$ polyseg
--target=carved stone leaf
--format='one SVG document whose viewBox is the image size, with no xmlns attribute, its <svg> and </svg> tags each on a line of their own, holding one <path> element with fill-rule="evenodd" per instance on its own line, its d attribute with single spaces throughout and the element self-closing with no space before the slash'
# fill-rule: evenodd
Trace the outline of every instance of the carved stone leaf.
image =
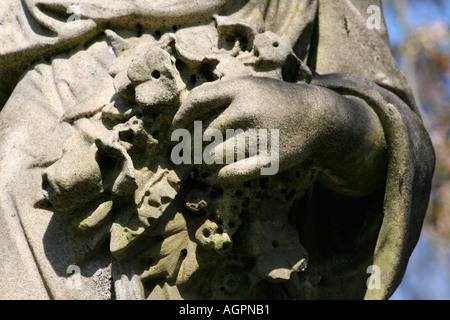
<svg viewBox="0 0 450 320">
<path fill-rule="evenodd" d="M 199 267 L 196 255 L 196 244 L 190 239 L 185 218 L 181 213 L 176 213 L 170 217 L 166 224 L 160 226 L 156 229 L 151 231 L 149 235 L 154 236 L 155 242 L 147 249 L 140 254 L 137 258 L 146 261 L 153 261 L 140 276 L 142 281 L 146 282 L 152 279 L 164 279 L 165 282 L 174 283 L 181 285 L 187 282 L 191 276 Z M 156 294 L 162 288 L 156 284 L 149 296 Z"/>
<path fill-rule="evenodd" d="M 111 222 L 112 224 L 111 214 L 113 207 L 113 202 L 110 200 L 106 200 L 102 197 L 93 201 L 89 204 L 76 210 L 75 212 L 67 216 L 66 229 L 66 238 L 68 243 L 69 259 L 69 263 L 76 263 L 80 262 L 92 253 L 96 249 L 103 244 L 110 234 Z"/>
<path fill-rule="evenodd" d="M 111 228 L 111 232 L 110 249 L 111 252 L 118 260 L 126 250 L 142 235 L 145 230 L 145 227 L 138 218 L 138 214 L 135 208 L 131 207 L 127 208 L 123 208 L 123 210 L 118 209 L 119 215 L 117 219 L 113 224 Z"/>
<path fill-rule="evenodd" d="M 102 203 L 86 218 L 79 223 L 78 228 L 78 229 L 83 230 L 91 230 L 105 222 L 112 210 L 113 206 L 113 200 L 109 200 Z"/>
<path fill-rule="evenodd" d="M 143 222 L 148 224 L 149 220 L 155 220 L 160 217 L 175 198 L 179 190 L 179 186 L 180 180 L 176 173 L 173 171 L 166 169 L 159 168 L 157 172 L 147 181 L 145 185 L 139 188 L 136 193 L 135 199 L 138 206 L 137 211 L 138 209 L 139 216 Z"/>
</svg>

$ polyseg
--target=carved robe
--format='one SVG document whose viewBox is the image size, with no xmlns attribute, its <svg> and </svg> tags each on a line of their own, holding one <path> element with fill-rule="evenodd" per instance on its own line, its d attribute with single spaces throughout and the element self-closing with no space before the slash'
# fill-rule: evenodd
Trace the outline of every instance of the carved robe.
<svg viewBox="0 0 450 320">
<path fill-rule="evenodd" d="M 70 250 L 67 240 L 65 213 L 40 207 L 44 171 L 62 158 L 66 150 L 76 150 L 93 142 L 88 140 L 67 139 L 83 128 L 82 118 L 98 112 L 94 107 L 108 105 L 119 90 L 110 71 L 120 56 L 120 38 L 138 42 L 148 34 L 155 40 L 167 33 L 188 33 L 199 26 L 210 25 L 212 16 L 231 18 L 245 26 L 270 31 L 290 46 L 296 57 L 312 71 L 311 84 L 328 88 L 342 95 L 360 99 L 376 112 L 384 128 L 386 141 L 389 148 L 384 190 L 362 197 L 343 197 L 321 185 L 316 185 L 287 209 L 301 244 L 308 253 L 308 264 L 297 270 L 286 280 L 284 290 L 275 289 L 276 283 L 262 284 L 257 298 L 345 299 L 349 298 L 388 299 L 401 281 L 410 255 L 419 237 L 428 202 L 434 165 L 434 152 L 411 93 L 391 54 L 386 27 L 382 21 L 380 30 L 367 28 L 368 6 L 382 4 L 377 0 L 286 0 L 238 1 L 236 5 L 220 1 L 204 1 L 200 8 L 192 1 L 169 1 L 172 8 L 164 6 L 165 1 L 157 1 L 152 15 L 141 17 L 129 8 L 129 1 L 92 2 L 85 17 L 81 14 L 81 24 L 69 28 L 70 19 L 76 12 L 66 10 L 65 1 L 60 0 L 35 5 L 36 1 L 2 1 L 0 5 L 0 69 L 1 73 L 0 154 L 0 299 L 69 299 L 136 298 L 140 289 L 134 286 L 133 274 L 128 274 L 130 282 L 126 290 L 118 284 L 117 265 L 111 264 L 113 245 L 97 240 L 95 248 L 78 248 L 86 254 L 80 268 L 83 290 L 75 290 L 68 273 Z M 74 154 L 72 161 L 79 164 L 73 175 L 80 175 L 95 163 L 88 160 L 96 148 L 86 148 Z M 377 265 L 381 273 L 380 289 L 367 288 L 368 267 Z M 156 297 L 179 298 L 187 297 L 167 280 Z M 89 180 L 81 188 L 94 193 L 97 185 Z M 118 152 L 121 163 L 127 163 L 127 154 L 110 147 Z M 109 145 L 102 140 L 97 140 L 97 148 L 107 149 Z M 179 251 L 190 258 L 192 247 Z M 191 230 L 185 229 L 183 235 L 192 238 Z M 116 230 L 109 225 L 102 233 Z M 182 271 L 195 278 L 195 271 Z M 160 190 L 173 190 L 161 185 Z M 110 31 L 122 35 L 115 38 Z M 110 204 L 105 200 L 102 209 Z M 74 209 L 79 204 L 73 199 Z M 92 220 L 83 221 L 87 226 Z M 198 44 L 198 52 L 204 49 Z"/>
</svg>

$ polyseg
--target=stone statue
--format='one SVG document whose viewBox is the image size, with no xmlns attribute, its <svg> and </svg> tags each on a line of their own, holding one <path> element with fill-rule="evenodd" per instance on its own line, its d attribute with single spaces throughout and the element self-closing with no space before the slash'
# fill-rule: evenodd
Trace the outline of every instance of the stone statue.
<svg viewBox="0 0 450 320">
<path fill-rule="evenodd" d="M 80 1 L 52 0 L 9 0 L 0 2 L 0 68 L 1 74 L 0 111 L 0 299 L 388 299 L 400 283 L 410 255 L 418 239 L 429 198 L 435 154 L 411 93 L 390 52 L 388 37 L 382 15 L 379 28 L 368 27 L 368 7 L 381 7 L 380 0 L 152 0 Z M 222 161 L 226 154 L 238 157 L 235 145 L 220 141 L 229 129 L 242 129 L 241 136 L 250 130 L 278 130 L 247 145 L 239 161 Z M 188 160 L 206 145 L 194 148 L 174 133 L 181 129 L 211 143 L 208 155 L 217 161 L 174 161 L 173 154 Z M 275 174 L 262 175 L 261 170 L 274 163 L 253 149 L 264 141 L 268 142 L 277 165 Z"/>
</svg>

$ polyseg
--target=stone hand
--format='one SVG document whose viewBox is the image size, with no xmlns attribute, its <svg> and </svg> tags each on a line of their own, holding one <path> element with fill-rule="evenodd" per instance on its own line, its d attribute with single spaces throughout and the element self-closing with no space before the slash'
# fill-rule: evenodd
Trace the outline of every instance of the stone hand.
<svg viewBox="0 0 450 320">
<path fill-rule="evenodd" d="M 321 177 L 327 180 L 327 185 L 343 191 L 357 194 L 369 192 L 378 187 L 381 183 L 377 177 L 382 176 L 385 164 L 385 143 L 382 127 L 376 115 L 365 103 L 347 98 L 325 88 L 306 84 L 294 84 L 266 78 L 236 78 L 228 81 L 219 81 L 205 84 L 193 90 L 182 104 L 172 121 L 173 129 L 180 128 L 192 129 L 193 121 L 200 120 L 208 124 L 205 134 L 210 129 L 216 129 L 225 134 L 227 129 L 265 129 L 269 131 L 276 129 L 279 133 L 279 171 L 289 169 L 308 161 L 321 172 Z M 261 166 L 267 166 L 267 162 L 257 156 L 221 166 L 217 174 L 218 179 L 232 181 L 256 178 L 260 175 Z M 215 148 L 227 148 L 220 145 Z"/>
</svg>

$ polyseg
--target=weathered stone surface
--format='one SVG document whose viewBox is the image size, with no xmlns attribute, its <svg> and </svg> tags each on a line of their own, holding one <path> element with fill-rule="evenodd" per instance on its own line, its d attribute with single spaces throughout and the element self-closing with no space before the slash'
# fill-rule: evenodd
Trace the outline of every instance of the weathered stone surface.
<svg viewBox="0 0 450 320">
<path fill-rule="evenodd" d="M 321 0 L 91 1 L 35 0 L 17 1 L 9 0 L 0 2 L 0 107 L 0 299 L 387 299 L 400 282 L 411 253 L 417 241 L 427 206 L 434 165 L 433 149 L 407 85 L 390 52 L 386 28 L 374 29 L 367 28 L 367 7 L 382 4 L 377 0 Z M 213 146 L 203 155 L 204 146 L 183 149 L 183 156 L 211 155 L 213 163 L 201 161 L 179 164 L 171 157 L 178 142 L 170 137 L 178 129 L 185 129 L 193 140 L 215 132 L 221 139 L 228 129 L 242 129 L 241 134 Z M 226 162 L 226 154 L 241 155 L 229 141 L 245 136 L 247 130 L 278 130 L 267 136 L 271 154 L 251 154 L 264 140 L 253 141 L 240 161 Z M 368 267 L 378 265 L 382 279 L 376 289 L 367 286 Z M 260 175 L 275 160 L 277 166 L 275 175 Z M 197 137 L 194 121 L 201 121 L 203 130 Z"/>
</svg>

